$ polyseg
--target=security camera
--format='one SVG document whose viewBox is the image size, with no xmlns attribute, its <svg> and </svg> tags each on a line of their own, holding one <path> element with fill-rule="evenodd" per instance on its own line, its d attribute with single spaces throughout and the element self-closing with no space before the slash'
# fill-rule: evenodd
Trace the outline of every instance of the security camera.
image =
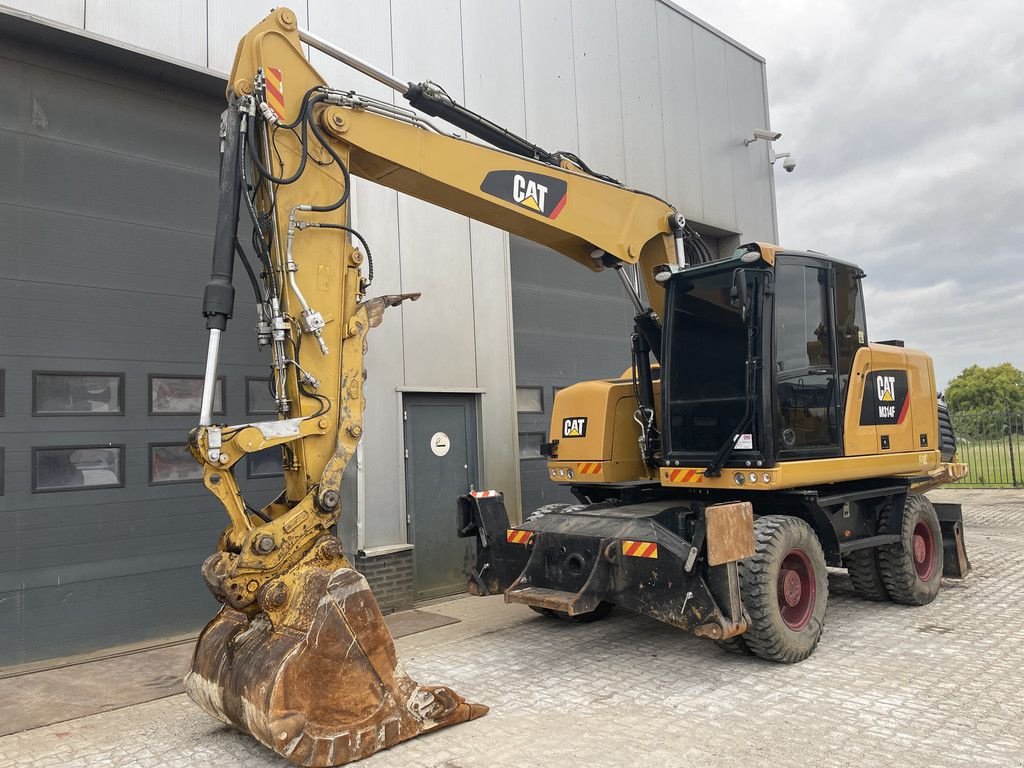
<svg viewBox="0 0 1024 768">
<path fill-rule="evenodd" d="M 777 160 L 783 160 L 783 167 L 787 172 L 791 172 L 795 169 L 796 165 L 795 161 L 788 152 L 784 153 L 776 153 L 770 149 L 769 154 L 769 161 L 771 165 L 775 164 Z"/>
<path fill-rule="evenodd" d="M 744 145 L 748 146 L 758 140 L 764 140 L 770 142 L 777 140 L 782 136 L 781 132 L 770 131 L 768 130 L 758 129 L 753 131 L 753 138 L 748 138 L 744 140 Z"/>
</svg>

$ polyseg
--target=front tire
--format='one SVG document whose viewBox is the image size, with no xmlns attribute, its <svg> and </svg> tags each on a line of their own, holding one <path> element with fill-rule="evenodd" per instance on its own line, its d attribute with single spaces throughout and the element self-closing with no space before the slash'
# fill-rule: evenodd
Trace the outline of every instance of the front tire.
<svg viewBox="0 0 1024 768">
<path fill-rule="evenodd" d="M 828 590 L 826 563 L 818 538 L 809 525 L 801 519 L 784 515 L 770 515 L 756 519 L 754 524 L 756 541 L 755 555 L 739 563 L 743 602 L 751 620 L 748 630 L 742 637 L 748 650 L 761 658 L 784 663 L 800 662 L 812 654 L 819 641 L 824 627 Z"/>
<path fill-rule="evenodd" d="M 943 569 L 943 552 L 941 530 L 934 506 L 924 495 L 910 494 L 905 504 L 899 542 L 878 548 L 879 571 L 889 595 L 897 603 L 920 606 L 932 602 L 939 591 Z M 889 531 L 891 507 L 882 514 L 881 530 Z"/>
</svg>

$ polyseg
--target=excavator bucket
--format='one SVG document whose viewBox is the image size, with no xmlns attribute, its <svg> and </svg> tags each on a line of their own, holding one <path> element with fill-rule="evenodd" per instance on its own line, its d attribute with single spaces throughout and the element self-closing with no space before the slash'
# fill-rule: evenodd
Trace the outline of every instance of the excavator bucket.
<svg viewBox="0 0 1024 768">
<path fill-rule="evenodd" d="M 298 572 L 290 590 L 283 582 L 270 583 L 261 593 L 260 612 L 251 617 L 226 605 L 201 633 L 185 685 L 190 697 L 210 714 L 252 736 L 296 766 L 335 766 L 357 760 L 428 731 L 480 717 L 488 707 L 467 702 L 447 686 L 420 686 L 402 670 L 391 635 L 365 578 L 350 568 L 305 567 Z"/>
</svg>

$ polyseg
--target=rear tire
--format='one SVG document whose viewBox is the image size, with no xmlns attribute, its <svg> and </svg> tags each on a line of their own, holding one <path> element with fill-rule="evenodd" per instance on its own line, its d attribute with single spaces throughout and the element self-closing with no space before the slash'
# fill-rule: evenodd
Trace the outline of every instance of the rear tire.
<svg viewBox="0 0 1024 768">
<path fill-rule="evenodd" d="M 891 598 L 897 603 L 920 606 L 932 602 L 939 591 L 943 569 L 943 549 L 940 525 L 933 505 L 924 495 L 912 494 L 907 497 L 900 534 L 902 541 L 878 548 L 878 559 L 880 575 Z M 882 514 L 880 530 L 889 531 L 891 507 Z"/>
<path fill-rule="evenodd" d="M 826 564 L 818 538 L 809 525 L 801 519 L 785 515 L 770 515 L 756 519 L 754 524 L 756 541 L 755 555 L 739 562 L 743 603 L 751 619 L 750 626 L 742 638 L 749 651 L 764 659 L 786 663 L 795 663 L 805 659 L 815 650 L 823 631 L 828 593 Z"/>
<path fill-rule="evenodd" d="M 938 407 L 938 429 L 940 453 L 942 461 L 949 462 L 953 460 L 956 454 L 957 450 L 956 438 L 954 429 L 947 405 L 943 402 L 939 402 Z"/>
<path fill-rule="evenodd" d="M 880 602 L 889 600 L 889 595 L 879 569 L 877 549 L 873 547 L 854 551 L 845 556 L 844 563 L 848 571 L 852 587 L 857 596 L 866 600 Z"/>
</svg>

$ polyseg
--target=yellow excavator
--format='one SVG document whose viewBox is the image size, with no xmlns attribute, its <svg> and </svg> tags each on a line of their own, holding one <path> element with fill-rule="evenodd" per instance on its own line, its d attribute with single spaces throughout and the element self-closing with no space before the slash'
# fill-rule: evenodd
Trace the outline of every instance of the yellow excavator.
<svg viewBox="0 0 1024 768">
<path fill-rule="evenodd" d="M 458 535 L 476 537 L 478 558 L 469 581 L 473 594 L 498 594 L 548 615 L 586 620 L 603 617 L 613 605 L 644 613 L 742 652 L 795 662 L 811 653 L 821 634 L 827 590 L 826 564 L 848 567 L 856 589 L 868 597 L 920 604 L 934 599 L 941 575 L 966 575 L 959 507 L 930 504 L 920 492 L 964 474 L 936 397 L 931 360 L 894 342 L 868 343 L 859 268 L 816 254 L 756 243 L 716 260 L 672 205 L 594 172 L 573 153 L 546 151 L 455 102 L 436 84 L 403 82 L 297 26 L 295 13 L 280 7 L 246 34 L 236 50 L 222 123 L 220 184 L 212 272 L 202 305 L 210 338 L 200 422 L 188 441 L 210 491 L 222 502 L 231 521 L 201 573 L 222 608 L 200 635 L 185 688 L 197 704 L 299 766 L 331 766 L 356 760 L 427 731 L 477 718 L 488 711 L 446 687 L 419 685 L 403 671 L 375 598 L 336 538 L 342 477 L 363 432 L 366 336 L 390 308 L 419 294 L 367 297 L 374 276 L 369 246 L 348 222 L 351 175 L 362 177 L 542 244 L 593 271 L 614 269 L 636 308 L 631 367 L 619 378 L 577 384 L 558 393 L 547 451 L 551 480 L 569 486 L 581 504 L 545 507 L 514 527 L 497 492 L 476 492 L 458 500 Z M 233 312 L 235 262 L 243 265 L 256 298 L 258 342 L 270 350 L 276 419 L 232 426 L 212 423 L 220 339 Z M 330 87 L 307 61 L 304 43 L 400 92 L 414 110 Z M 281 450 L 285 487 L 274 501 L 256 509 L 241 494 L 233 470 L 246 455 L 272 448 Z M 484 143 L 447 134 L 428 119 L 440 118 Z M 239 238 L 240 218 L 251 224 L 252 238 Z"/>
</svg>

